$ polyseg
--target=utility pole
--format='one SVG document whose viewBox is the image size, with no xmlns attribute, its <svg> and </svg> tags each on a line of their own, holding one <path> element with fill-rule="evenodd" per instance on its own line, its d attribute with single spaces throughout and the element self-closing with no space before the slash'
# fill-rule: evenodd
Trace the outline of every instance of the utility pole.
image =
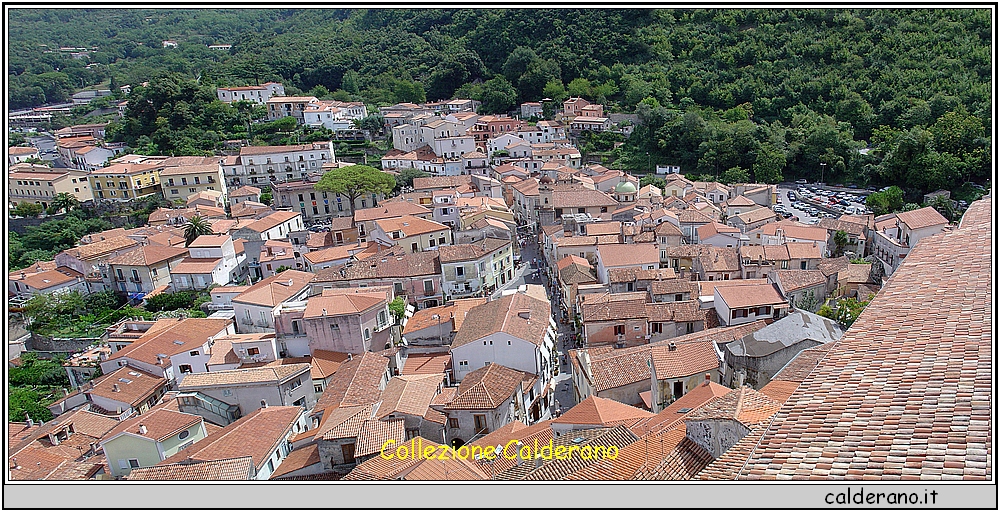
<svg viewBox="0 0 1000 512">
<path fill-rule="evenodd" d="M 821 162 L 820 164 L 821 168 L 821 183 L 824 183 L 825 168 L 827 164 L 825 162 Z"/>
</svg>

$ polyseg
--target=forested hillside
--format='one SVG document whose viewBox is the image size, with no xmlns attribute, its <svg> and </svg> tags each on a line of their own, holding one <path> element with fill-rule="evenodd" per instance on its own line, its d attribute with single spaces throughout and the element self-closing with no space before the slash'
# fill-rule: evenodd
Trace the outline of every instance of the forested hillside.
<svg viewBox="0 0 1000 512">
<path fill-rule="evenodd" d="M 580 95 L 606 104 L 611 112 L 639 113 L 641 124 L 625 145 L 615 150 L 616 166 L 645 173 L 653 163 L 679 164 L 687 172 L 718 174 L 736 169 L 764 181 L 802 177 L 818 179 L 824 163 L 826 181 L 903 185 L 911 194 L 988 178 L 990 169 L 991 19 L 989 10 L 892 9 L 652 10 L 183 10 L 54 10 L 14 9 L 9 12 L 9 100 L 11 109 L 64 100 L 76 90 L 110 80 L 112 87 L 169 77 L 180 92 L 191 89 L 186 105 L 198 104 L 197 110 L 172 115 L 221 141 L 238 131 L 244 114 L 210 106 L 212 87 L 282 80 L 288 92 L 364 101 L 370 105 L 469 96 L 483 100 L 485 111 L 504 112 L 525 101 Z M 88 61 L 68 59 L 57 50 L 64 47 L 98 47 Z M 149 139 L 155 149 L 196 147 Z M 196 130 L 185 137 L 199 142 L 198 150 L 212 150 Z M 217 43 L 234 44 L 230 52 L 207 49 Z M 177 40 L 179 48 L 160 48 L 164 39 Z"/>
</svg>

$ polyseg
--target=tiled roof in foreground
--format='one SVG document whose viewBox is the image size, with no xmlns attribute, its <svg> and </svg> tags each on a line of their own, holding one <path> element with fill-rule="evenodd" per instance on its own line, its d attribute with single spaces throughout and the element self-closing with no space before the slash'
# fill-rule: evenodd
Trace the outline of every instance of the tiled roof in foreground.
<svg viewBox="0 0 1000 512">
<path fill-rule="evenodd" d="M 740 472 L 739 479 L 966 479 L 990 480 L 992 473 L 991 407 L 992 369 L 991 222 L 991 198 L 973 203 L 958 229 L 922 239 L 854 324 L 833 347 L 785 403 Z"/>
</svg>

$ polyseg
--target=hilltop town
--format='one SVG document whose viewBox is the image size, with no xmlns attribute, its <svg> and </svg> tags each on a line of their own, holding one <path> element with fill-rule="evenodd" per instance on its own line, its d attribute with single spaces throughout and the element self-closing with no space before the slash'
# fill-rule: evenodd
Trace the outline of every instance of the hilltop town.
<svg viewBox="0 0 1000 512">
<path fill-rule="evenodd" d="M 382 107 L 379 112 L 392 147 L 380 158 L 380 170 L 339 158 L 333 141 L 262 147 L 238 141 L 220 156 L 139 155 L 105 140 L 104 124 L 76 125 L 54 132 L 52 149 L 17 147 L 8 152 L 8 205 L 35 204 L 56 219 L 75 210 L 109 211 L 152 198 L 159 202 L 141 224 L 70 235 L 73 246 L 8 274 L 8 308 L 12 316 L 8 364 L 19 377 L 58 364 L 43 404 L 9 420 L 9 478 L 16 480 L 744 480 L 788 478 L 991 478 L 988 462 L 991 376 L 990 264 L 992 198 L 976 200 L 955 223 L 930 205 L 880 216 L 866 210 L 864 197 L 877 191 L 807 182 L 771 184 L 691 180 L 679 166 L 657 166 L 641 176 L 586 160 L 578 145 L 583 134 L 631 133 L 635 116 L 607 113 L 603 104 L 572 96 L 546 117 L 541 102 L 524 102 L 513 115 L 480 115 L 478 100 L 462 99 Z M 366 104 L 285 95 L 282 84 L 218 88 L 218 100 L 258 102 L 270 121 L 286 118 L 353 138 L 372 137 L 355 123 L 370 116 Z M 896 452 L 928 441 L 938 445 L 915 462 Z M 408 446 L 453 448 L 452 457 L 414 456 Z M 547 445 L 566 458 L 546 457 L 534 447 Z M 46 153 L 68 167 L 40 165 Z"/>
</svg>

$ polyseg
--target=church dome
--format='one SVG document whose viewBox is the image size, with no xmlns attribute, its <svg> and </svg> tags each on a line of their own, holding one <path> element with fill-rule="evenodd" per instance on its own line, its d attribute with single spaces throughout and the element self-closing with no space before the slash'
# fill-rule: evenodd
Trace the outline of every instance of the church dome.
<svg viewBox="0 0 1000 512">
<path fill-rule="evenodd" d="M 635 185 L 628 181 L 624 181 L 616 185 L 615 192 L 619 194 L 633 194 L 637 192 Z"/>
</svg>

